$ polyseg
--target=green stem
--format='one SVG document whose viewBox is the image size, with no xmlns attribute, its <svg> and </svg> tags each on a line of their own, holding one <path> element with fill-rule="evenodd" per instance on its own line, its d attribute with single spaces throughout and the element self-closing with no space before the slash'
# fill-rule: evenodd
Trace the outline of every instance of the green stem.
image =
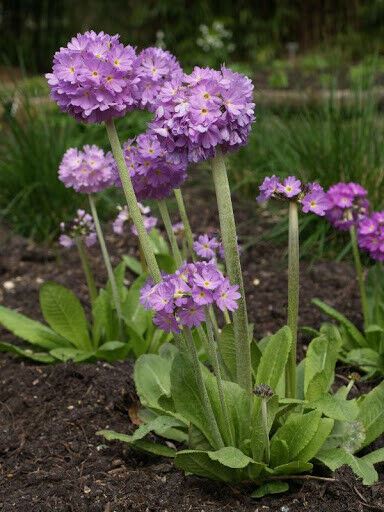
<svg viewBox="0 0 384 512">
<path fill-rule="evenodd" d="M 222 439 L 212 407 L 204 382 L 200 362 L 198 358 L 192 334 L 189 328 L 184 327 L 183 331 L 186 339 L 189 352 L 192 358 L 193 369 L 199 394 L 204 408 L 207 421 L 209 423 L 211 432 L 216 444 L 217 449 L 224 447 L 223 439 Z"/>
<path fill-rule="evenodd" d="M 181 190 L 175 188 L 174 193 L 176 200 L 182 223 L 183 223 L 184 229 L 185 234 L 188 246 L 189 252 L 193 260 L 196 260 L 193 248 L 193 235 L 191 227 L 189 221 L 186 209 Z"/>
<path fill-rule="evenodd" d="M 288 318 L 287 322 L 292 334 L 292 344 L 288 358 L 286 370 L 286 396 L 293 399 L 296 395 L 296 363 L 297 341 L 298 319 L 299 297 L 299 238 L 298 215 L 298 207 L 296 201 L 290 201 L 289 206 L 289 224 L 288 247 Z"/>
<path fill-rule="evenodd" d="M 268 467 L 270 460 L 270 444 L 269 439 L 268 418 L 268 414 L 267 403 L 268 399 L 262 396 L 261 401 L 261 405 L 262 421 L 265 439 L 265 462 Z"/>
<path fill-rule="evenodd" d="M 111 287 L 113 300 L 119 321 L 119 325 L 120 335 L 122 335 L 122 312 L 119 294 L 107 247 L 105 241 L 101 227 L 96 207 L 93 196 L 90 193 L 89 197 L 89 201 L 92 215 L 97 235 L 105 265 L 107 271 L 108 277 Z"/>
<path fill-rule="evenodd" d="M 94 276 L 91 268 L 89 259 L 86 248 L 82 239 L 78 237 L 76 239 L 76 243 L 84 274 L 86 279 L 91 306 L 93 306 L 98 295 L 97 288 L 96 288 Z"/>
<path fill-rule="evenodd" d="M 356 233 L 356 229 L 353 225 L 350 228 L 350 238 L 351 238 L 354 262 L 359 288 L 360 296 L 360 300 L 363 314 L 364 326 L 367 327 L 368 323 L 369 314 L 368 313 L 368 305 L 365 286 L 363 268 L 361 262 Z"/>
<path fill-rule="evenodd" d="M 219 397 L 223 414 L 227 437 L 229 440 L 231 446 L 234 446 L 234 437 L 227 404 L 225 397 L 223 386 L 223 381 L 221 373 L 219 360 L 218 355 L 218 351 L 214 336 L 213 328 L 208 308 L 206 308 L 206 320 L 208 339 L 208 347 L 210 360 L 213 367 L 214 372 L 216 379 Z"/>
<path fill-rule="evenodd" d="M 160 213 L 165 227 L 172 250 L 172 253 L 178 268 L 182 265 L 183 260 L 177 241 L 176 237 L 173 230 L 168 208 L 165 200 L 159 200 L 158 203 Z"/>
<path fill-rule="evenodd" d="M 225 310 L 223 311 L 224 317 L 226 324 L 231 324 L 231 320 L 227 309 L 223 309 Z"/>
<path fill-rule="evenodd" d="M 247 314 L 243 281 L 240 260 L 238 250 L 236 229 L 229 184 L 226 169 L 225 162 L 222 154 L 218 152 L 217 156 L 212 161 L 212 169 L 218 207 L 221 233 L 224 249 L 226 266 L 229 278 L 232 284 L 238 284 L 241 296 L 238 303 L 238 308 L 233 316 L 236 348 L 236 364 L 237 382 L 251 394 L 252 390 L 251 356 Z"/>
<path fill-rule="evenodd" d="M 105 121 L 105 123 L 112 150 L 117 166 L 125 195 L 130 216 L 137 230 L 142 250 L 145 256 L 150 274 L 155 283 L 161 282 L 161 274 L 156 260 L 151 241 L 145 228 L 142 216 L 133 187 L 129 172 L 126 165 L 124 156 L 115 126 L 113 120 Z"/>
</svg>

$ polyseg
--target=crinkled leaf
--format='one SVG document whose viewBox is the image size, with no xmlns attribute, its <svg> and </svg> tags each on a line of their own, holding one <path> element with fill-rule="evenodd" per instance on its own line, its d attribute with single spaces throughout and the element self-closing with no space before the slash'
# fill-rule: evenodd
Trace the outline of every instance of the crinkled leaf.
<svg viewBox="0 0 384 512">
<path fill-rule="evenodd" d="M 71 346 L 68 340 L 67 340 L 48 327 L 39 322 L 32 320 L 25 316 L 12 310 L 2 306 L 0 306 L 0 324 L 17 336 L 31 344 L 39 346 L 48 350 L 60 346 Z"/>
<path fill-rule="evenodd" d="M 322 452 L 316 457 L 322 462 L 333 471 L 334 471 L 344 465 L 349 465 L 355 474 L 362 479 L 364 485 L 371 485 L 378 480 L 378 475 L 372 463 L 362 458 L 355 457 L 353 454 L 341 448 L 337 448 L 329 451 Z"/>
<path fill-rule="evenodd" d="M 345 357 L 345 360 L 351 364 L 356 365 L 362 368 L 368 372 L 384 371 L 384 356 L 381 354 L 370 348 L 362 348 L 360 349 L 354 349 L 348 352 Z"/>
<path fill-rule="evenodd" d="M 321 411 L 327 417 L 342 421 L 350 421 L 356 419 L 359 413 L 359 408 L 356 400 L 347 400 L 337 395 L 332 395 L 328 394 L 324 395 L 316 401 L 310 402 L 309 406 L 315 408 Z"/>
<path fill-rule="evenodd" d="M 171 383 L 170 379 L 171 365 L 171 361 L 154 354 L 144 354 L 136 362 L 134 370 L 134 379 L 138 395 L 139 395 L 141 404 L 146 407 L 159 408 L 159 400 L 162 395 L 171 396 Z"/>
<path fill-rule="evenodd" d="M 95 356 L 94 352 L 90 351 L 85 351 L 78 349 L 74 347 L 64 347 L 62 348 L 56 348 L 51 350 L 50 353 L 54 358 L 59 360 L 63 362 L 72 361 L 77 362 L 81 362 L 91 358 Z"/>
<path fill-rule="evenodd" d="M 371 464 L 375 464 L 382 463 L 384 462 L 384 448 L 380 448 L 378 449 L 373 451 L 362 457 L 360 459 Z"/>
<path fill-rule="evenodd" d="M 321 413 L 315 410 L 304 414 L 295 413 L 291 413 L 285 424 L 278 429 L 272 438 L 271 443 L 271 452 L 272 450 L 272 446 L 276 440 L 281 440 L 287 443 L 289 454 L 289 461 L 294 461 L 300 452 L 302 452 L 312 439 L 318 430 L 321 416 Z M 279 463 L 275 459 L 274 464 Z"/>
<path fill-rule="evenodd" d="M 212 460 L 209 456 L 207 451 L 197 450 L 184 450 L 177 452 L 175 458 L 175 466 L 183 470 L 188 473 L 208 478 L 213 480 L 217 480 L 227 482 L 233 482 L 238 480 L 236 477 L 236 472 L 241 473 L 241 471 L 232 469 L 219 463 L 219 462 Z"/>
<path fill-rule="evenodd" d="M 256 384 L 268 384 L 274 391 L 284 371 L 292 341 L 292 335 L 289 328 L 286 326 L 270 337 L 261 357 L 257 372 L 256 380 Z"/>
<path fill-rule="evenodd" d="M 361 399 L 359 402 L 360 413 L 357 419 L 365 426 L 366 435 L 363 446 L 367 446 L 384 432 L 384 380 L 382 382 Z"/>
<path fill-rule="evenodd" d="M 236 346 L 233 328 L 233 324 L 229 324 L 224 326 L 220 335 L 218 338 L 218 346 L 222 361 L 224 363 L 226 372 L 232 381 L 236 381 Z"/>
<path fill-rule="evenodd" d="M 267 495 L 279 494 L 285 492 L 289 490 L 289 485 L 287 482 L 277 481 L 270 481 L 272 482 L 267 482 L 263 484 L 255 491 L 251 495 L 252 498 L 261 498 Z"/>
<path fill-rule="evenodd" d="M 55 359 L 48 353 L 44 352 L 35 352 L 29 349 L 24 349 L 10 343 L 4 342 L 0 342 L 0 352 L 6 352 L 13 353 L 19 356 L 30 359 L 37 362 L 44 363 L 48 364 L 54 362 Z"/>
<path fill-rule="evenodd" d="M 320 309 L 329 316 L 342 324 L 346 329 L 352 337 L 358 346 L 363 347 L 367 347 L 367 342 L 365 338 L 361 332 L 343 315 L 335 309 L 318 299 L 313 299 L 312 302 Z"/>
<path fill-rule="evenodd" d="M 315 434 L 305 448 L 298 453 L 297 458 L 300 462 L 308 462 L 315 457 L 322 447 L 324 443 L 330 434 L 333 428 L 334 424 L 334 420 L 329 418 L 321 418 L 319 424 L 318 428 Z"/>
<path fill-rule="evenodd" d="M 143 272 L 141 263 L 135 258 L 131 256 L 127 255 L 124 255 L 123 258 L 125 264 L 127 268 L 128 268 L 134 273 L 140 276 Z"/>
<path fill-rule="evenodd" d="M 51 282 L 45 282 L 40 289 L 40 303 L 43 315 L 45 319 L 52 329 L 72 343 L 77 349 L 88 351 L 93 349 L 89 336 L 87 322 L 84 311 L 79 300 L 72 291 L 59 284 Z"/>
<path fill-rule="evenodd" d="M 136 449 L 147 452 L 152 454 L 171 458 L 175 457 L 176 451 L 173 449 L 167 446 L 150 442 L 142 439 L 137 441 L 133 443 L 131 439 L 132 436 L 111 431 L 107 430 L 102 430 L 95 433 L 101 436 L 110 441 L 114 441 L 115 440 L 125 442 L 129 444 Z"/>
</svg>

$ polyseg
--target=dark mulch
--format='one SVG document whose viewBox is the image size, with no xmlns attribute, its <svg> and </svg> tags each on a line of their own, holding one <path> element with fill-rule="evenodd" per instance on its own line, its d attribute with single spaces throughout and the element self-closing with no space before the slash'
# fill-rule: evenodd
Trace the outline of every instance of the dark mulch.
<svg viewBox="0 0 384 512">
<path fill-rule="evenodd" d="M 5 356 L 0 359 L 0 510 L 6 512 L 85 511 L 96 512 L 217 512 L 221 511 L 250 512 L 274 511 L 289 512 L 303 511 L 334 512 L 384 510 L 384 484 L 380 483 L 370 488 L 364 486 L 347 470 L 341 469 L 335 476 L 335 482 L 323 483 L 308 481 L 296 484 L 289 494 L 257 501 L 249 499 L 249 488 L 231 487 L 181 474 L 167 460 L 139 454 L 118 443 L 105 444 L 102 438 L 95 436 L 97 430 L 107 428 L 128 433 L 135 428 L 130 421 L 129 410 L 137 404 L 131 376 L 133 364 L 129 361 L 112 365 L 104 363 L 76 365 L 39 366 Z M 52 279 L 63 283 L 75 290 L 82 299 L 86 299 L 86 291 L 75 251 L 47 250 L 11 236 L 2 247 L 0 265 L 1 303 L 38 318 L 38 288 L 42 281 Z M 243 256 L 250 317 L 255 324 L 256 335 L 260 337 L 284 324 L 286 304 L 286 266 L 280 249 L 260 244 Z M 302 263 L 300 320 L 302 325 L 320 326 L 322 317 L 309 301 L 316 296 L 322 298 L 349 315 L 353 321 L 360 322 L 358 296 L 351 267 L 346 263 L 319 262 L 312 266 Z M 214 213 L 207 205 L 211 202 L 203 201 L 194 225 L 197 231 L 199 224 L 215 230 Z M 110 239 L 115 258 L 124 251 L 134 251 L 133 245 L 123 240 Z M 93 259 L 100 285 L 105 278 L 100 259 L 94 250 Z M 253 225 L 254 234 L 260 235 L 265 221 Z M 0 331 L 1 339 L 10 338 L 5 332 Z M 305 338 L 300 346 L 305 350 Z"/>
</svg>

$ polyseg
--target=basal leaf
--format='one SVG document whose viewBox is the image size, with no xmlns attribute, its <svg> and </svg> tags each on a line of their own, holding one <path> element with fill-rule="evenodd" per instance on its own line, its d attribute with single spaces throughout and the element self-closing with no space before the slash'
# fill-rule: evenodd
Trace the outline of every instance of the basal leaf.
<svg viewBox="0 0 384 512">
<path fill-rule="evenodd" d="M 251 498 L 261 498 L 267 495 L 279 494 L 285 492 L 289 490 L 289 485 L 287 482 L 277 481 L 271 481 L 265 483 L 258 487 L 258 489 L 251 494 Z"/>
<path fill-rule="evenodd" d="M 0 342 L 0 352 L 4 352 L 13 353 L 17 355 L 37 362 L 44 363 L 48 364 L 54 362 L 55 360 L 49 353 L 45 352 L 35 352 L 29 349 L 25 349 L 7 342 Z"/>
<path fill-rule="evenodd" d="M 383 381 L 366 395 L 362 399 L 359 403 L 360 412 L 357 419 L 365 426 L 366 435 L 363 446 L 367 446 L 384 432 L 384 381 Z"/>
<path fill-rule="evenodd" d="M 212 461 L 217 461 L 221 464 L 230 468 L 237 469 L 242 469 L 246 467 L 250 464 L 256 464 L 256 462 L 251 458 L 247 456 L 241 451 L 234 447 L 225 447 L 215 451 L 209 451 L 208 455 Z M 264 466 L 264 464 L 259 464 L 261 470 Z"/>
<path fill-rule="evenodd" d="M 233 328 L 233 324 L 229 324 L 224 326 L 220 335 L 218 338 L 218 346 L 221 358 L 225 366 L 226 371 L 232 381 L 236 381 L 236 347 L 234 333 Z"/>
<path fill-rule="evenodd" d="M 347 400 L 337 395 L 332 395 L 328 394 L 324 395 L 316 401 L 310 402 L 310 406 L 315 408 L 322 412 L 322 414 L 328 417 L 336 420 L 345 421 L 351 421 L 357 418 L 359 412 L 359 408 L 356 400 Z"/>
<path fill-rule="evenodd" d="M 322 447 L 324 443 L 330 434 L 333 428 L 334 423 L 333 419 L 327 418 L 321 418 L 319 424 L 318 428 L 315 434 L 312 438 L 310 442 L 306 445 L 304 449 L 299 452 L 297 456 L 298 461 L 303 462 L 303 463 L 308 462 L 315 457 Z"/>
<path fill-rule="evenodd" d="M 137 278 L 131 286 L 122 305 L 123 315 L 124 319 L 128 325 L 134 328 L 136 332 L 137 332 L 142 336 L 148 325 L 148 312 L 143 307 L 140 302 L 140 291 L 147 278 L 146 274 Z"/>
<path fill-rule="evenodd" d="M 159 398 L 164 395 L 171 397 L 171 383 L 170 379 L 171 365 L 171 361 L 154 354 L 144 354 L 136 362 L 134 369 L 134 379 L 137 392 L 140 398 L 140 402 L 144 406 L 152 408 L 159 408 Z"/>
<path fill-rule="evenodd" d="M 236 477 L 237 474 L 242 475 L 241 471 L 230 468 L 210 458 L 207 451 L 191 450 L 184 450 L 177 452 L 175 458 L 175 466 L 185 471 L 185 472 L 215 480 L 227 482 L 237 482 L 241 477 Z"/>
<path fill-rule="evenodd" d="M 372 463 L 362 458 L 355 457 L 353 454 L 341 448 L 337 448 L 326 452 L 322 452 L 316 457 L 333 471 L 344 465 L 349 465 L 355 474 L 362 479 L 364 485 L 371 485 L 378 480 L 378 475 Z"/>
<path fill-rule="evenodd" d="M 125 442 L 129 444 L 136 449 L 138 449 L 152 454 L 171 458 L 175 457 L 176 451 L 173 449 L 167 446 L 150 442 L 142 439 L 135 442 L 132 442 L 131 438 L 132 436 L 111 431 L 107 430 L 102 430 L 95 433 L 99 435 L 110 441 L 114 441 L 115 440 Z"/>
<path fill-rule="evenodd" d="M 36 345 L 48 350 L 60 346 L 71 346 L 68 340 L 67 340 L 48 327 L 44 325 L 10 309 L 0 306 L 0 324 L 17 336 L 26 341 L 34 345 Z"/>
<path fill-rule="evenodd" d="M 320 309 L 325 313 L 332 318 L 336 320 L 345 327 L 354 340 L 357 345 L 361 347 L 367 347 L 367 342 L 363 335 L 346 317 L 336 310 L 330 306 L 318 299 L 313 299 L 312 302 Z"/>
<path fill-rule="evenodd" d="M 252 455 L 255 460 L 262 460 L 265 449 L 265 434 L 262 413 L 262 401 L 260 397 L 256 396 L 254 397 L 251 421 L 252 428 L 251 431 L 251 447 Z M 277 412 L 279 408 L 279 400 L 277 395 L 273 395 L 267 402 L 267 413 L 268 417 L 267 421 L 268 427 L 268 435 L 270 431 Z"/>
<path fill-rule="evenodd" d="M 40 303 L 43 315 L 45 319 L 52 329 L 72 343 L 76 348 L 87 351 L 91 351 L 93 349 L 91 341 L 89 337 L 87 322 L 84 311 L 78 299 L 72 291 L 59 284 L 51 282 L 45 282 L 40 289 Z"/>
<path fill-rule="evenodd" d="M 256 384 L 268 384 L 274 391 L 284 371 L 292 341 L 292 336 L 289 328 L 286 326 L 270 337 L 267 344 L 263 351 L 263 353 L 258 367 L 256 379 Z"/>
<path fill-rule="evenodd" d="M 293 461 L 298 458 L 298 454 L 304 450 L 310 442 L 318 430 L 321 416 L 321 413 L 315 410 L 304 414 L 296 413 L 291 413 L 288 418 L 285 424 L 278 429 L 272 438 L 271 443 L 271 451 L 273 443 L 277 441 L 275 440 L 285 441 L 288 447 L 289 461 Z"/>
<path fill-rule="evenodd" d="M 288 463 L 280 465 L 272 469 L 272 474 L 276 476 L 281 475 L 293 475 L 311 471 L 314 465 L 308 462 L 293 461 Z"/>
<path fill-rule="evenodd" d="M 373 451 L 362 457 L 360 459 L 371 464 L 375 464 L 382 463 L 384 462 L 384 448 L 380 448 L 378 449 Z"/>
<path fill-rule="evenodd" d="M 85 351 L 78 349 L 74 347 L 64 347 L 62 348 L 55 348 L 50 351 L 50 355 L 56 359 L 65 362 L 69 361 L 80 362 L 85 361 L 95 356 L 94 352 L 90 351 Z"/>
<path fill-rule="evenodd" d="M 135 258 L 131 256 L 127 255 L 124 255 L 123 258 L 125 264 L 127 268 L 128 268 L 134 273 L 140 276 L 143 272 L 141 263 Z"/>
</svg>

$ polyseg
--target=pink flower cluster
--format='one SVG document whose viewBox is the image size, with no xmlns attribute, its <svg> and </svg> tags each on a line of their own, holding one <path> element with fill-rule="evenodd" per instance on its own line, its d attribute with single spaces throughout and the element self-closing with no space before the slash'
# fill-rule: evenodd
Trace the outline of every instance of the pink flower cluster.
<svg viewBox="0 0 384 512">
<path fill-rule="evenodd" d="M 120 235 L 124 235 L 124 226 L 130 219 L 127 205 L 120 209 L 120 211 L 113 223 L 113 230 L 116 234 Z M 146 207 L 140 203 L 137 203 L 140 209 L 142 214 L 145 228 L 149 233 L 157 224 L 159 220 L 155 217 L 150 215 L 151 211 L 149 206 Z M 136 236 L 138 235 L 137 230 L 134 224 L 132 224 L 130 229 L 132 234 Z"/>
<path fill-rule="evenodd" d="M 118 180 L 118 175 L 116 169 L 115 162 L 111 153 L 105 153 L 102 149 L 95 145 L 85 145 L 81 150 L 73 148 L 68 149 L 64 155 L 59 168 L 59 179 L 64 183 L 67 188 L 72 187 L 75 191 L 88 194 L 99 192 L 111 186 L 115 185 Z"/>
<path fill-rule="evenodd" d="M 370 215 L 360 219 L 357 225 L 358 241 L 359 247 L 369 253 L 370 256 L 375 260 L 380 261 L 384 261 L 384 211 L 375 212 Z"/>
<path fill-rule="evenodd" d="M 88 248 L 96 243 L 97 239 L 95 228 L 92 216 L 81 209 L 78 209 L 76 217 L 69 223 L 62 222 L 60 225 L 60 229 L 62 233 L 59 238 L 59 243 L 64 247 L 69 248 L 75 245 L 77 239 L 82 239 Z"/>
<path fill-rule="evenodd" d="M 259 186 L 260 193 L 256 200 L 261 203 L 266 201 L 271 198 L 294 200 L 299 202 L 302 206 L 302 211 L 305 213 L 311 212 L 323 217 L 330 206 L 327 196 L 322 187 L 316 182 L 303 185 L 300 180 L 293 176 L 289 176 L 281 182 L 279 178 L 274 175 L 264 179 L 263 183 Z"/>
<path fill-rule="evenodd" d="M 97 33 L 90 31 L 72 38 L 68 45 L 55 53 L 52 72 L 46 75 L 51 91 L 51 96 L 61 109 L 80 121 L 96 123 L 122 116 L 129 110 L 137 107 L 139 94 L 138 83 L 138 78 L 134 73 L 134 67 L 137 57 L 134 48 L 120 43 L 118 35 L 111 36 L 103 32 Z"/>
<path fill-rule="evenodd" d="M 221 148 L 224 152 L 236 149 L 247 142 L 254 118 L 253 87 L 251 80 L 245 76 L 223 67 L 218 71 L 208 68 L 195 67 L 193 72 L 180 78 L 174 78 L 163 86 L 159 94 L 155 118 L 150 127 L 161 136 L 164 147 L 172 154 L 175 161 L 186 160 L 196 162 L 215 156 L 217 147 Z"/>
<path fill-rule="evenodd" d="M 238 307 L 236 302 L 240 297 L 237 285 L 231 285 L 228 279 L 224 277 L 213 262 L 198 262 L 196 263 L 186 263 L 173 274 L 165 275 L 161 283 L 154 285 L 150 280 L 141 290 L 141 302 L 145 308 L 155 312 L 154 321 L 155 325 L 167 332 L 179 333 L 183 326 L 190 328 L 199 326 L 205 319 L 205 307 L 215 304 L 220 310 L 234 311 Z"/>
<path fill-rule="evenodd" d="M 330 187 L 327 193 L 327 199 L 329 203 L 329 208 L 327 209 L 326 216 L 332 225 L 338 229 L 343 230 L 347 230 L 358 221 L 367 215 L 369 208 L 369 202 L 367 198 L 367 190 L 360 185 L 352 182 L 346 183 L 340 182 Z"/>
<path fill-rule="evenodd" d="M 139 200 L 150 199 L 162 199 L 166 197 L 176 188 L 180 187 L 187 177 L 185 162 L 176 162 L 171 159 L 168 153 L 164 150 L 160 144 L 157 136 L 153 133 L 148 132 L 137 137 L 136 141 L 128 141 L 124 146 L 124 153 L 127 166 L 131 176 L 132 182 L 136 195 Z"/>
</svg>

